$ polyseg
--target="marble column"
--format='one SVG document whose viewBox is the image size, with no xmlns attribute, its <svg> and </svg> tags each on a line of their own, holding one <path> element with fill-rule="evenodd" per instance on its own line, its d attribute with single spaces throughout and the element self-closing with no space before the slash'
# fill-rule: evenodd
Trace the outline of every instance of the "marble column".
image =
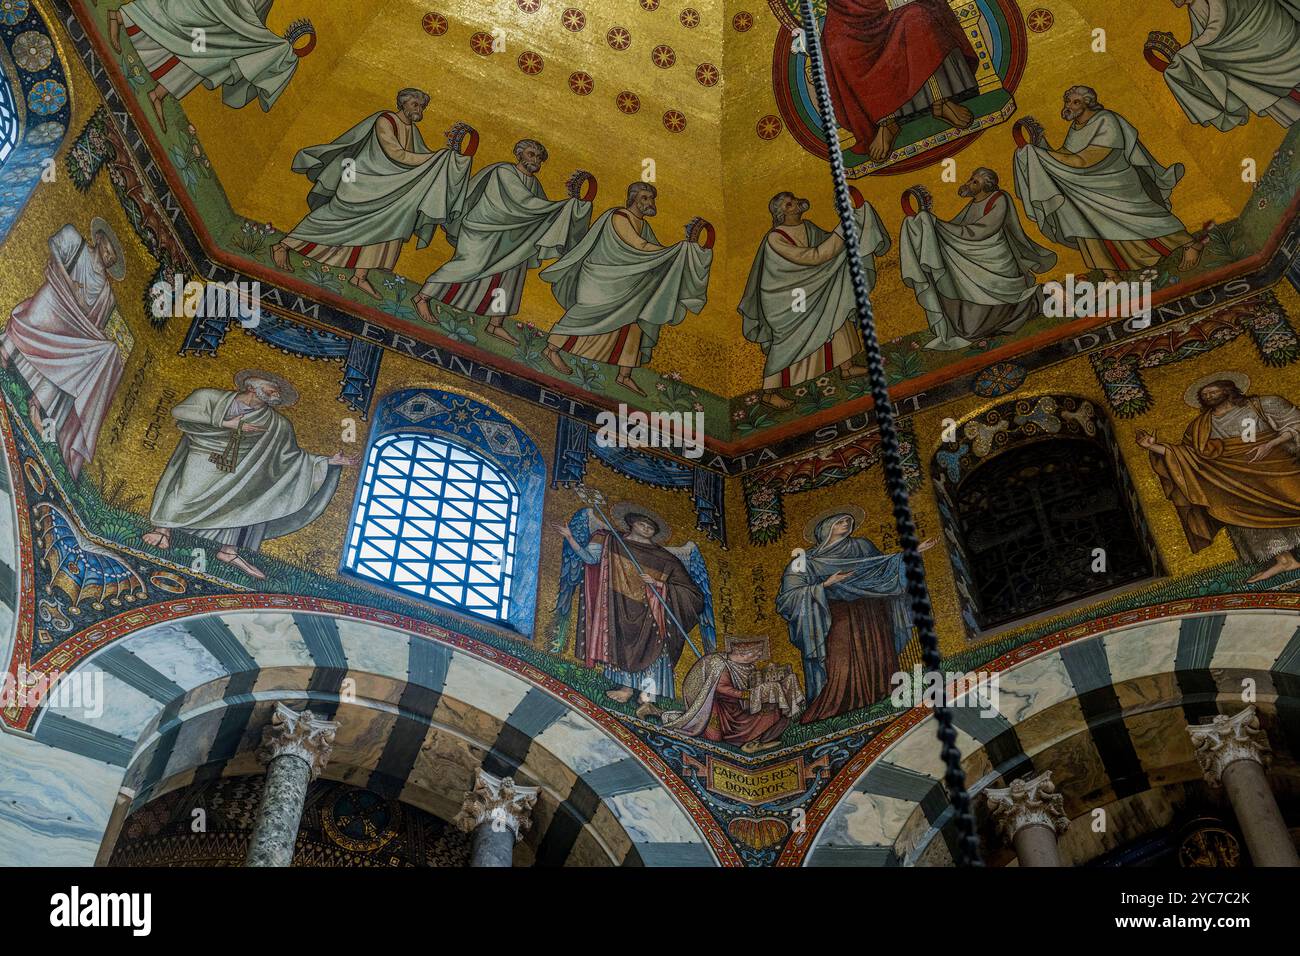
<svg viewBox="0 0 1300 956">
<path fill-rule="evenodd" d="M 321 719 L 308 710 L 298 712 L 277 701 L 271 725 L 265 728 L 259 756 L 267 765 L 264 788 L 250 845 L 246 865 L 252 867 L 286 867 L 291 865 L 308 784 L 323 770 L 331 754 L 337 723 Z"/>
<path fill-rule="evenodd" d="M 989 809 L 1004 840 L 1014 847 L 1021 867 L 1061 867 L 1062 863 L 1056 838 L 1068 828 L 1069 820 L 1063 811 L 1063 796 L 1055 791 L 1050 770 L 1032 777 L 1013 780 L 1007 788 L 984 790 Z"/>
<path fill-rule="evenodd" d="M 1267 737 L 1260 725 L 1255 706 L 1251 705 L 1234 715 L 1217 715 L 1204 723 L 1186 728 L 1196 749 L 1196 756 L 1206 781 L 1213 787 L 1224 787 L 1255 866 L 1300 867 L 1300 860 L 1265 773 L 1265 766 L 1271 755 Z"/>
<path fill-rule="evenodd" d="M 512 867 L 514 846 L 531 825 L 531 814 L 538 796 L 539 788 L 518 786 L 511 777 L 499 778 L 478 769 L 474 789 L 466 796 L 462 809 L 454 821 L 464 831 L 472 834 L 471 867 Z"/>
</svg>

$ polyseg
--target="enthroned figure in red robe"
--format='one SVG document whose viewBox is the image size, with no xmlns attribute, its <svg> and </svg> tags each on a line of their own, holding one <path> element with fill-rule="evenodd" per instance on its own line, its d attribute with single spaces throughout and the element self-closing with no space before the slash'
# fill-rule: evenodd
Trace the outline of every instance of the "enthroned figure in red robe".
<svg viewBox="0 0 1300 956">
<path fill-rule="evenodd" d="M 966 128 L 973 120 L 972 112 L 956 100 L 976 95 L 978 59 L 946 0 L 827 0 L 827 12 L 821 39 L 831 93 L 839 123 L 854 134 L 856 141 L 851 150 L 881 163 L 889 156 L 902 124 L 926 111 L 955 128 Z"/>
</svg>

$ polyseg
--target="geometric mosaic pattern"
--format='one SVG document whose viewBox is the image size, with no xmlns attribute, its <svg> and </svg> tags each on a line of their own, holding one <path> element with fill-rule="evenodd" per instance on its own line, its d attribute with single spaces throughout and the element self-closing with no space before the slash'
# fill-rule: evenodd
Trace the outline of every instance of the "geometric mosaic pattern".
<svg viewBox="0 0 1300 956">
<path fill-rule="evenodd" d="M 445 605 L 494 620 L 507 619 L 515 551 L 519 498 L 514 482 L 492 462 L 459 445 L 427 434 L 397 433 L 381 437 L 370 449 L 343 566 L 355 574 Z"/>
</svg>

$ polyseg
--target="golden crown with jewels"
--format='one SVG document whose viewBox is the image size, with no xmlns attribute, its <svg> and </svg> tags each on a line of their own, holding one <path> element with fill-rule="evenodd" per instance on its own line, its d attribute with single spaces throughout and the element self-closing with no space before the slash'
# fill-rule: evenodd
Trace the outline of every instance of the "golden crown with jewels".
<svg viewBox="0 0 1300 956">
<path fill-rule="evenodd" d="M 285 39 L 294 50 L 301 56 L 311 51 L 314 47 L 317 34 L 313 24 L 306 18 L 299 18 L 290 23 L 284 35 Z M 299 40 L 305 37 L 310 38 L 308 43 L 300 50 L 297 46 Z"/>
<path fill-rule="evenodd" d="M 1165 31 L 1150 31 L 1144 46 L 1144 51 L 1147 55 L 1154 54 L 1167 63 L 1173 59 L 1180 49 L 1180 45 L 1173 34 Z"/>
</svg>

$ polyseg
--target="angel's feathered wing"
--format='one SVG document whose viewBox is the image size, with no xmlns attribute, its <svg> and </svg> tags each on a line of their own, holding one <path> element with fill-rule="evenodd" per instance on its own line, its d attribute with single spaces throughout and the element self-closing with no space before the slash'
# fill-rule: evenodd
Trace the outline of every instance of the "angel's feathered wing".
<svg viewBox="0 0 1300 956">
<path fill-rule="evenodd" d="M 713 653 L 716 649 L 716 629 L 711 588 L 707 566 L 697 545 L 691 540 L 683 545 L 666 549 L 679 559 L 696 585 L 701 591 L 704 597 L 704 605 L 699 620 L 699 630 L 704 643 L 704 653 Z"/>
</svg>

